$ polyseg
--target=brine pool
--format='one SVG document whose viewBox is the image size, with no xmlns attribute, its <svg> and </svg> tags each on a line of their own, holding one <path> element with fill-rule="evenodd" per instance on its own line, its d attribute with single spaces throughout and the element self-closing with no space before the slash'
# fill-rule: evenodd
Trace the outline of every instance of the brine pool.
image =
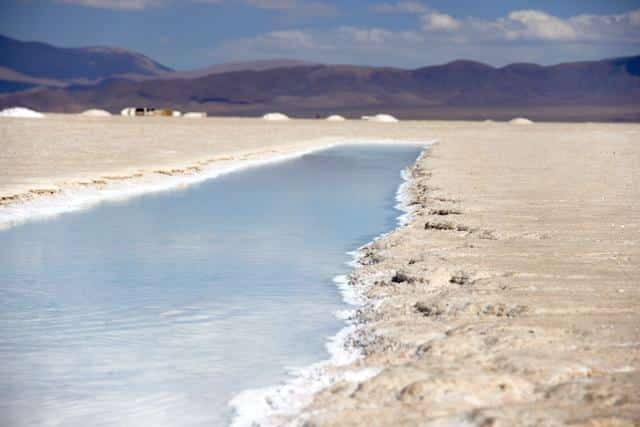
<svg viewBox="0 0 640 427">
<path fill-rule="evenodd" d="M 48 220 L 27 223 L 0 231 L 0 425 L 129 426 L 227 426 L 235 416 L 228 402 L 241 391 L 286 381 L 289 368 L 305 366 L 327 358 L 326 340 L 345 326 L 334 314 L 347 308 L 332 278 L 349 272 L 347 253 L 397 226 L 396 191 L 402 182 L 401 171 L 413 163 L 424 147 L 420 145 L 342 145 L 286 161 L 268 164 L 221 176 L 180 190 L 146 195 L 118 202 L 106 202 L 84 211 L 64 214 Z"/>
</svg>

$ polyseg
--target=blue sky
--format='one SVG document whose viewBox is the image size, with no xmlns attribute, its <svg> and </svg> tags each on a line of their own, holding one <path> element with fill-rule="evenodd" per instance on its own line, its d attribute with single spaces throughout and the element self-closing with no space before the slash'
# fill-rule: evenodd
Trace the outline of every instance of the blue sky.
<svg viewBox="0 0 640 427">
<path fill-rule="evenodd" d="M 640 54 L 640 0 L 549 0 L 529 1 L 513 0 L 341 1 L 319 0 L 0 0 L 0 33 L 24 40 L 36 40 L 69 47 L 101 45 L 118 46 L 139 51 L 166 65 L 178 69 L 191 69 L 224 62 L 283 57 L 323 62 L 416 67 L 441 63 L 460 58 L 472 59 L 498 65 L 514 62 L 536 62 L 544 64 L 627 55 Z"/>
</svg>

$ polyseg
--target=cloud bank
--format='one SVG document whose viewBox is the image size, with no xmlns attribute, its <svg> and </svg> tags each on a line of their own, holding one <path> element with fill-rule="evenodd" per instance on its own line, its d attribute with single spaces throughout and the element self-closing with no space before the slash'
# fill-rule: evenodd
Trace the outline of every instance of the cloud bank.
<svg viewBox="0 0 640 427">
<path fill-rule="evenodd" d="M 341 26 L 325 30 L 296 29 L 261 34 L 254 37 L 227 41 L 217 48 L 218 55 L 238 59 L 275 56 L 283 56 L 327 62 L 353 62 L 354 57 L 366 63 L 397 63 L 422 65 L 448 61 L 451 57 L 475 58 L 480 50 L 484 59 L 495 64 L 517 61 L 548 63 L 586 57 L 616 56 L 621 52 L 640 50 L 640 9 L 619 14 L 601 15 L 581 14 L 566 18 L 557 17 L 543 11 L 530 9 L 514 10 L 504 16 L 490 20 L 473 17 L 455 17 L 415 1 L 402 1 L 393 3 L 381 3 L 372 7 L 371 12 L 382 14 L 408 14 L 414 16 L 414 25 L 404 30 L 388 29 L 383 27 Z"/>
<path fill-rule="evenodd" d="M 253 13 L 248 8 L 269 13 L 267 19 L 282 17 L 269 23 L 271 31 L 255 33 L 249 25 L 244 32 L 250 36 L 210 41 L 210 47 L 199 47 L 199 55 L 218 62 L 286 57 L 318 62 L 337 63 L 351 63 L 411 67 L 446 62 L 455 58 L 477 59 L 497 65 L 513 62 L 536 62 L 545 64 L 567 61 L 639 54 L 640 50 L 640 9 L 614 14 L 577 14 L 573 16 L 556 16 L 541 9 L 517 9 L 491 19 L 474 16 L 463 16 L 432 8 L 429 4 L 416 0 L 387 1 L 371 5 L 364 2 L 356 18 L 338 9 L 339 2 L 328 0 L 48 0 L 54 2 L 88 7 L 137 12 L 152 8 L 178 6 L 185 4 L 209 4 L 213 8 L 223 5 L 242 7 L 247 14 Z M 298 17 L 332 17 L 336 19 L 310 20 Z"/>
</svg>

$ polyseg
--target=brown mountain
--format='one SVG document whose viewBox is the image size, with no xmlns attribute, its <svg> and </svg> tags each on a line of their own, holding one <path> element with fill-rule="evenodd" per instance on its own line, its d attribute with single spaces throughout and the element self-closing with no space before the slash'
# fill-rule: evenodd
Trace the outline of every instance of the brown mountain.
<svg viewBox="0 0 640 427">
<path fill-rule="evenodd" d="M 29 42 L 21 41 L 0 35 L 0 67 L 34 78 L 47 79 L 63 82 L 90 82 L 121 75 L 155 76 L 172 71 L 171 69 L 162 65 L 139 53 L 119 48 L 105 47 L 63 48 L 40 42 Z"/>
<path fill-rule="evenodd" d="M 2 96 L 0 102 L 1 107 L 20 105 L 44 111 L 74 112 L 93 107 L 103 108 L 116 112 L 127 106 L 148 106 L 205 111 L 220 115 L 255 115 L 277 110 L 295 116 L 310 116 L 334 113 L 356 116 L 384 111 L 403 118 L 500 119 L 521 115 L 540 120 L 640 120 L 640 56 L 599 61 L 568 63 L 551 66 L 541 66 L 533 64 L 514 64 L 498 68 L 471 61 L 457 61 L 442 65 L 410 70 L 349 66 L 314 65 L 279 68 L 256 71 L 247 70 L 222 73 L 191 79 L 148 80 L 135 82 L 121 79 L 108 80 L 94 86 L 77 86 L 66 88 L 51 88 Z"/>
<path fill-rule="evenodd" d="M 247 70 L 259 71 L 278 68 L 314 65 L 310 62 L 291 59 L 277 59 L 237 62 L 215 65 L 201 69 L 186 71 L 175 71 L 139 53 L 118 48 L 104 47 L 63 48 L 40 42 L 25 42 L 0 35 L 0 93 L 16 92 L 37 87 L 63 87 L 75 84 L 96 84 L 108 78 L 119 78 L 135 81 L 154 79 L 189 79 L 198 78 L 213 74 Z"/>
<path fill-rule="evenodd" d="M 167 79 L 190 79 L 199 78 L 214 74 L 220 74 L 229 72 L 244 71 L 261 71 L 279 68 L 291 68 L 295 67 L 317 65 L 311 62 L 292 59 L 271 59 L 269 60 L 262 60 L 234 62 L 219 64 L 204 68 L 188 71 L 175 71 L 164 75 L 160 78 Z"/>
</svg>

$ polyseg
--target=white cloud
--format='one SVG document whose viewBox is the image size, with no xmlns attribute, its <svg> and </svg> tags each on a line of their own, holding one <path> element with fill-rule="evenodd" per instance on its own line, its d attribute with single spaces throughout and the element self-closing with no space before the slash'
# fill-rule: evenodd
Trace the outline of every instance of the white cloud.
<svg viewBox="0 0 640 427">
<path fill-rule="evenodd" d="M 539 10 L 528 9 L 524 10 L 515 10 L 502 17 L 490 20 L 471 17 L 457 18 L 433 9 L 418 1 L 400 1 L 392 3 L 381 3 L 375 6 L 374 10 L 380 13 L 408 13 L 417 15 L 423 31 L 429 33 L 448 33 L 456 41 L 464 40 L 471 41 L 476 40 L 512 42 L 527 41 L 581 42 L 605 40 L 636 43 L 640 42 L 640 9 L 632 10 L 626 13 L 606 15 L 578 15 L 564 19 Z"/>
<path fill-rule="evenodd" d="M 274 31 L 263 34 L 256 37 L 241 40 L 240 43 L 244 45 L 249 49 L 286 51 L 304 49 L 316 49 L 319 47 L 315 41 L 311 33 L 302 30 L 294 29 L 292 30 Z"/>
<path fill-rule="evenodd" d="M 299 29 L 267 33 L 255 37 L 227 41 L 217 48 L 214 55 L 218 60 L 287 57 L 332 63 L 350 63 L 407 66 L 418 66 L 445 62 L 457 58 L 475 59 L 496 64 L 515 62 L 537 62 L 545 64 L 566 61 L 637 54 L 640 49 L 640 10 L 614 15 L 578 15 L 567 18 L 560 18 L 541 11 L 529 10 L 516 10 L 500 18 L 489 20 L 471 17 L 457 18 L 430 9 L 427 13 L 416 12 L 416 26 L 401 31 L 382 27 L 342 26 L 330 29 Z M 407 8 L 406 2 L 392 4 L 397 9 L 398 5 Z"/>
<path fill-rule="evenodd" d="M 392 31 L 381 28 L 363 28 L 351 26 L 345 26 L 329 30 L 304 30 L 298 29 L 266 33 L 255 37 L 227 41 L 217 46 L 214 56 L 221 61 L 238 60 L 248 60 L 260 58 L 289 57 L 305 60 L 329 63 L 365 63 L 375 58 L 383 58 L 385 63 L 391 66 L 408 57 L 414 57 L 415 61 L 420 62 L 421 50 L 425 40 L 423 35 L 418 31 Z"/>
<path fill-rule="evenodd" d="M 628 43 L 637 43 L 640 39 L 640 8 L 623 14 L 607 15 L 589 15 L 585 14 L 576 16 L 569 18 L 568 22 L 576 32 L 578 39 L 586 41 L 614 41 Z"/>
<path fill-rule="evenodd" d="M 393 37 L 394 33 L 388 30 L 377 28 L 368 28 L 346 27 L 340 27 L 338 30 L 343 36 L 353 42 L 364 44 L 381 44 Z"/>
<path fill-rule="evenodd" d="M 509 13 L 507 20 L 509 24 L 505 31 L 505 36 L 508 40 L 521 39 L 556 40 L 572 40 L 576 39 L 578 35 L 570 23 L 558 18 L 537 10 L 520 10 Z"/>
<path fill-rule="evenodd" d="M 256 7 L 265 9 L 282 10 L 287 10 L 295 8 L 299 6 L 298 2 L 295 0 L 246 0 L 246 3 Z"/>
<path fill-rule="evenodd" d="M 269 32 L 253 37 L 227 41 L 220 46 L 223 51 L 233 57 L 237 57 L 246 54 L 249 58 L 253 56 L 260 57 L 287 55 L 303 58 L 307 56 L 325 52 L 347 52 L 351 49 L 389 47 L 395 44 L 419 43 L 425 41 L 419 32 L 406 31 L 402 32 L 396 32 L 381 28 L 364 28 L 349 26 L 343 26 L 329 31 L 315 31 L 296 29 Z"/>
<path fill-rule="evenodd" d="M 532 10 L 517 10 L 510 13 L 505 17 L 491 21 L 468 18 L 465 23 L 468 28 L 468 36 L 482 40 L 500 40 L 508 42 L 529 41 L 564 43 L 605 42 L 640 43 L 640 25 L 636 25 L 634 21 L 640 14 L 640 9 L 621 14 L 603 15 L 578 15 L 564 19 L 550 15 L 542 11 Z"/>
<path fill-rule="evenodd" d="M 382 13 L 402 13 L 417 14 L 426 13 L 430 10 L 427 6 L 420 2 L 416 1 L 400 1 L 395 3 L 382 3 L 377 5 L 373 8 L 375 12 Z"/>
<path fill-rule="evenodd" d="M 538 10 L 515 10 L 505 16 L 492 20 L 487 20 L 471 17 L 457 19 L 437 11 L 432 11 L 420 15 L 421 30 L 439 37 L 449 37 L 451 41 L 520 43 L 518 42 L 549 42 L 564 43 L 607 42 L 640 43 L 640 10 L 635 10 L 620 14 L 606 15 L 578 15 L 563 19 Z"/>
<path fill-rule="evenodd" d="M 422 28 L 425 31 L 454 31 L 460 28 L 461 25 L 460 22 L 449 15 L 437 12 L 432 12 L 421 16 Z"/>
<path fill-rule="evenodd" d="M 315 16 L 326 16 L 336 14 L 336 8 L 330 4 L 319 1 L 282 0 L 243 0 L 247 4 L 262 9 L 278 11 L 284 11 L 306 15 Z"/>
</svg>

